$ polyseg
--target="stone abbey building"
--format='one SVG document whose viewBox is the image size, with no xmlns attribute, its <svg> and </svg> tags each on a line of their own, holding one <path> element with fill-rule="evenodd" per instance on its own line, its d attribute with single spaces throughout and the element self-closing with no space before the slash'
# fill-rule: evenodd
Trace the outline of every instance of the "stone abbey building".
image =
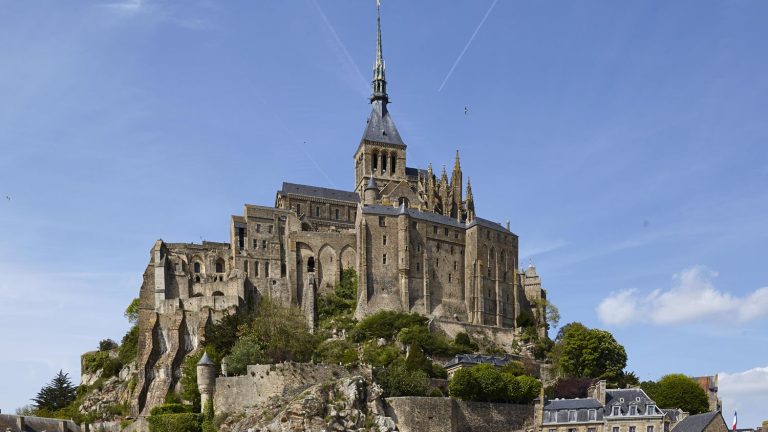
<svg viewBox="0 0 768 432">
<path fill-rule="evenodd" d="M 158 240 L 152 249 L 141 292 L 138 398 L 133 405 L 134 415 L 146 415 L 151 407 L 162 403 L 168 391 L 178 385 L 180 366 L 187 354 L 196 350 L 207 325 L 226 314 L 256 307 L 260 298 L 267 296 L 299 307 L 313 326 L 316 298 L 332 290 L 346 267 L 357 270 L 359 283 L 356 317 L 363 317 L 384 309 L 418 313 L 432 318 L 432 324 L 452 335 L 459 331 L 480 332 L 506 345 L 515 338 L 516 317 L 525 310 L 537 317 L 535 303 L 546 296 L 534 268 L 518 272 L 518 236 L 503 225 L 478 217 L 468 177 L 465 184 L 458 152 L 450 175 L 443 169 L 439 176 L 431 169 L 409 168 L 405 144 L 388 109 L 388 98 L 379 18 L 370 115 L 354 154 L 355 182 L 348 191 L 285 182 L 276 194 L 274 206 L 245 205 L 242 215 L 231 216 L 229 242 L 169 243 Z"/>
</svg>

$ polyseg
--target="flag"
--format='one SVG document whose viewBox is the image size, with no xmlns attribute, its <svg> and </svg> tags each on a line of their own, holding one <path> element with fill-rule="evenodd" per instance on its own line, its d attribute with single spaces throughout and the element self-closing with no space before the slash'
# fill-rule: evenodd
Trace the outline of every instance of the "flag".
<svg viewBox="0 0 768 432">
<path fill-rule="evenodd" d="M 735 431 L 737 430 L 737 411 L 735 411 L 732 425 L 732 430 Z"/>
</svg>

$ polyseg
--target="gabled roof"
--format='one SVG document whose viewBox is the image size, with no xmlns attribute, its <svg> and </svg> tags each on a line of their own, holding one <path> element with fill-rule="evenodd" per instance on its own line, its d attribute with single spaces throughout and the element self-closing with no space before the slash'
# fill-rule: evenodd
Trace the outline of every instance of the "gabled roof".
<svg viewBox="0 0 768 432">
<path fill-rule="evenodd" d="M 576 398 L 574 399 L 561 399 L 549 400 L 545 405 L 543 410 L 550 410 L 548 411 L 565 409 L 565 410 L 588 409 L 596 409 L 603 408 L 599 401 L 593 398 Z"/>
<path fill-rule="evenodd" d="M 688 416 L 677 424 L 672 430 L 672 432 L 703 432 L 706 427 L 713 421 L 720 417 L 721 421 L 725 424 L 724 418 L 723 420 L 720 411 L 715 411 L 706 413 Z"/>
<path fill-rule="evenodd" d="M 290 194 L 301 195 L 325 199 L 349 202 L 352 203 L 358 203 L 360 199 L 358 194 L 354 192 L 307 185 L 296 184 L 284 182 L 282 185 L 281 193 L 286 194 Z"/>
<path fill-rule="evenodd" d="M 646 410 L 648 405 L 655 405 L 655 403 L 642 389 L 636 388 L 630 389 L 606 389 L 606 415 L 610 415 L 612 411 L 612 406 L 620 405 L 622 414 L 627 414 L 629 410 L 629 406 L 633 405 L 637 406 L 637 410 L 640 415 L 646 415 Z M 663 414 L 657 407 L 655 411 L 657 415 Z"/>
<path fill-rule="evenodd" d="M 371 103 L 372 107 L 372 111 L 367 121 L 367 125 L 362 138 L 364 140 L 401 145 L 405 145 L 401 138 L 392 118 L 386 107 L 386 103 L 380 100 L 375 100 Z"/>
</svg>

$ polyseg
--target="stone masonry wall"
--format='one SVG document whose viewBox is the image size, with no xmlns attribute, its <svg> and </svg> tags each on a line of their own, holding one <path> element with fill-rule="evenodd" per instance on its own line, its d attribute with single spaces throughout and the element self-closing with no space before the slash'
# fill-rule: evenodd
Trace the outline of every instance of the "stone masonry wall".
<svg viewBox="0 0 768 432">
<path fill-rule="evenodd" d="M 289 396 L 297 394 L 313 385 L 353 375 L 343 366 L 325 365 L 318 365 L 303 363 L 282 363 L 280 364 L 252 365 L 247 367 L 247 372 L 246 376 L 224 377 L 216 378 L 216 387 L 214 397 L 214 406 L 216 413 L 244 411 L 249 408 L 257 408 L 269 402 L 270 398 L 277 396 Z"/>
<path fill-rule="evenodd" d="M 471 402 L 460 401 L 450 398 L 399 397 L 386 399 L 386 414 L 396 422 L 399 431 L 404 432 L 483 432 L 487 431 L 514 432 L 526 430 L 533 428 L 534 405 L 523 405 Z"/>
</svg>

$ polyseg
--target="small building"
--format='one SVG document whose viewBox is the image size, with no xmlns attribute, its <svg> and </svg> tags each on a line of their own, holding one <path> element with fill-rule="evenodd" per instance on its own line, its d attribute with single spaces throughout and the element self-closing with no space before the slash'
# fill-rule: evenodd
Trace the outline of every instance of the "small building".
<svg viewBox="0 0 768 432">
<path fill-rule="evenodd" d="M 716 411 L 706 413 L 688 416 L 677 424 L 672 430 L 672 432 L 728 432 L 728 427 L 720 411 Z"/>
<path fill-rule="evenodd" d="M 448 374 L 449 379 L 452 378 L 455 372 L 461 369 L 468 368 L 482 364 L 489 364 L 499 368 L 505 366 L 514 359 L 509 356 L 505 356 L 501 357 L 495 356 L 468 354 L 460 354 L 444 364 L 444 367 Z"/>
<path fill-rule="evenodd" d="M 46 431 L 51 432 L 79 432 L 82 430 L 71 420 L 55 419 L 30 416 L 20 416 L 16 415 L 0 414 L 0 432 L 42 432 Z"/>
</svg>

